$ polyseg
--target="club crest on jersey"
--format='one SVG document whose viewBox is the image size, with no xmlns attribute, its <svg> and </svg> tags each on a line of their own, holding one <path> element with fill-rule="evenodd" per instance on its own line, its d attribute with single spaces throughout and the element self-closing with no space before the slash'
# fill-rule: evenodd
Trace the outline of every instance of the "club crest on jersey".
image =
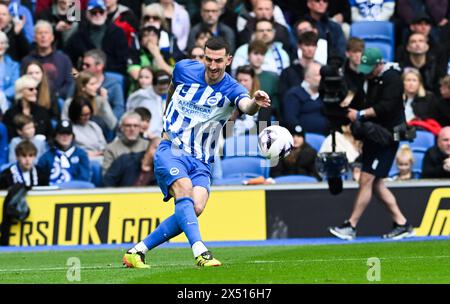
<svg viewBox="0 0 450 304">
<path fill-rule="evenodd" d="M 216 92 L 213 96 L 208 97 L 207 101 L 206 99 L 206 104 L 209 106 L 216 106 L 222 98 L 222 94 L 220 92 Z"/>
</svg>

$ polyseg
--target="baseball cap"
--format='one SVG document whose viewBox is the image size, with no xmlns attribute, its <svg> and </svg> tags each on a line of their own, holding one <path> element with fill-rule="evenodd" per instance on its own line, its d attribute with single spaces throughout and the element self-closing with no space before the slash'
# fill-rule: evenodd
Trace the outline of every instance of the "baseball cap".
<svg viewBox="0 0 450 304">
<path fill-rule="evenodd" d="M 73 130 L 71 122 L 68 120 L 62 120 L 60 121 L 59 121 L 55 129 L 55 135 L 58 134 L 73 134 Z"/>
<path fill-rule="evenodd" d="M 91 10 L 96 8 L 99 9 L 106 10 L 106 8 L 105 4 L 103 0 L 89 0 L 87 6 L 87 10 Z"/>
<path fill-rule="evenodd" d="M 366 75 L 371 73 L 375 66 L 383 61 L 383 57 L 381 52 L 380 49 L 376 48 L 365 48 L 361 58 L 361 63 L 358 67 L 358 72 L 360 72 Z"/>
<path fill-rule="evenodd" d="M 429 24 L 431 24 L 431 19 L 429 15 L 425 12 L 421 11 L 422 12 L 417 13 L 413 19 L 412 18 L 411 24 L 415 24 L 419 23 L 423 21 L 425 21 Z"/>
<path fill-rule="evenodd" d="M 296 124 L 298 125 L 293 125 L 288 128 L 288 129 L 292 136 L 296 135 L 304 137 L 305 136 L 304 131 L 304 130 L 301 125 L 300 125 Z"/>
</svg>

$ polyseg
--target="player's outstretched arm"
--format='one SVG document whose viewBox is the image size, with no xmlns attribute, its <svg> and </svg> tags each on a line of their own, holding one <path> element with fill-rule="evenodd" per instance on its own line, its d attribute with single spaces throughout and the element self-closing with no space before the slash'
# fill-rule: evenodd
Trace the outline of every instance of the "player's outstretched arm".
<svg viewBox="0 0 450 304">
<path fill-rule="evenodd" d="M 244 113 L 251 115 L 253 115 L 257 113 L 260 107 L 261 107 L 265 108 L 270 106 L 271 105 L 271 101 L 269 96 L 265 91 L 260 90 L 256 91 L 252 99 L 248 98 L 245 98 L 239 101 L 239 109 Z"/>
</svg>

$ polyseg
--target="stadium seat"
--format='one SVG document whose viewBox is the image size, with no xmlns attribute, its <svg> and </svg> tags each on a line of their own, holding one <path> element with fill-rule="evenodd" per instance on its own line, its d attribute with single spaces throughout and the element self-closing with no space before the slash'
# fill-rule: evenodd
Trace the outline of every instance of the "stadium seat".
<svg viewBox="0 0 450 304">
<path fill-rule="evenodd" d="M 223 151 L 223 157 L 249 156 L 260 156 L 260 153 L 258 145 L 258 135 L 254 134 L 244 135 L 229 137 L 225 139 Z"/>
<path fill-rule="evenodd" d="M 425 155 L 425 152 L 413 151 L 414 159 L 415 160 L 413 166 L 413 171 L 422 173 L 422 167 L 423 159 Z"/>
<path fill-rule="evenodd" d="M 394 27 L 394 23 L 387 21 L 361 21 L 352 23 L 350 30 L 350 37 L 357 37 L 364 40 L 366 43 L 366 47 L 379 47 L 384 55 L 386 60 L 391 61 L 394 59 L 395 38 Z"/>
<path fill-rule="evenodd" d="M 261 157 L 256 157 L 244 156 L 242 157 L 229 157 L 225 158 L 221 161 L 222 169 L 222 178 L 251 178 L 261 176 L 268 178 L 270 169 L 269 161 Z"/>
<path fill-rule="evenodd" d="M 324 135 L 313 133 L 305 133 L 305 141 L 309 144 L 317 151 L 319 151 L 323 142 L 324 141 L 326 137 Z"/>
<path fill-rule="evenodd" d="M 77 180 L 73 180 L 73 181 L 66 182 L 64 183 L 58 184 L 58 187 L 61 189 L 90 189 L 95 188 L 95 186 L 94 184 L 90 182 Z"/>
<path fill-rule="evenodd" d="M 416 132 L 416 137 L 413 142 L 409 143 L 410 146 L 413 151 L 417 152 L 421 152 L 425 153 L 427 149 L 435 145 L 435 135 L 430 132 L 419 130 L 417 131 Z"/>
<path fill-rule="evenodd" d="M 285 176 L 281 176 L 274 178 L 276 184 L 289 183 L 296 183 L 315 182 L 313 183 L 318 182 L 316 178 L 311 176 L 303 175 L 287 175 Z"/>
<path fill-rule="evenodd" d="M 90 160 L 91 173 L 91 182 L 97 187 L 102 187 L 103 185 L 102 166 L 101 162 L 97 160 Z"/>
</svg>

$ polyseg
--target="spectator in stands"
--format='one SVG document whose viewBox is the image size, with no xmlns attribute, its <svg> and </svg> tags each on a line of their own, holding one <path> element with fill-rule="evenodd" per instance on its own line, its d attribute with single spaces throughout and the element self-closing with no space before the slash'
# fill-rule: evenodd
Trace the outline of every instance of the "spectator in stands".
<svg viewBox="0 0 450 304">
<path fill-rule="evenodd" d="M 239 13 L 237 20 L 236 27 L 238 33 L 244 30 L 247 24 L 248 20 L 254 18 L 258 19 L 262 18 L 266 19 L 270 19 L 279 24 L 287 28 L 288 24 L 284 16 L 285 12 L 281 10 L 279 6 L 275 4 L 271 3 L 267 4 L 268 3 L 261 4 L 257 10 L 256 7 L 258 0 L 250 0 L 248 1 L 243 1 L 242 5 L 239 5 L 236 9 Z M 256 15 L 256 11 L 258 11 L 258 18 Z M 249 41 L 245 41 L 246 44 Z"/>
<path fill-rule="evenodd" d="M 107 146 L 104 152 L 103 164 L 102 167 L 103 171 L 103 175 L 105 175 L 111 165 L 113 161 L 123 154 L 132 153 L 136 153 L 144 151 L 148 148 L 149 141 L 140 137 L 141 124 L 141 120 L 140 115 L 134 112 L 129 111 L 124 114 L 121 119 L 119 124 L 120 130 L 115 140 L 109 144 Z"/>
<path fill-rule="evenodd" d="M 90 119 L 93 113 L 93 108 L 88 98 L 81 96 L 77 96 L 71 103 L 69 109 L 69 117 L 73 125 L 73 129 L 75 144 L 86 151 L 90 159 L 98 158 L 102 156 L 107 144 L 101 128 L 97 123 Z"/>
<path fill-rule="evenodd" d="M 233 54 L 236 48 L 235 38 L 235 34 L 232 28 L 219 21 L 220 11 L 220 7 L 219 3 L 215 0 L 202 0 L 201 7 L 201 22 L 193 26 L 189 34 L 187 46 L 188 49 L 192 49 L 195 45 L 196 39 L 197 34 L 202 30 L 206 28 L 215 36 L 221 36 L 225 38 L 228 42 L 230 46 L 230 53 Z"/>
<path fill-rule="evenodd" d="M 67 120 L 61 120 L 55 128 L 54 137 L 54 145 L 38 160 L 38 165 L 49 179 L 51 185 L 56 185 L 67 182 L 74 181 L 90 181 L 90 163 L 87 153 L 81 148 L 74 145 L 74 137 L 72 124 Z"/>
<path fill-rule="evenodd" d="M 295 41 L 292 43 L 297 45 L 296 55 L 294 53 L 294 58 L 298 59 L 302 58 L 302 52 L 298 45 L 299 41 L 299 38 L 303 33 L 312 31 L 319 35 L 318 29 L 310 20 L 306 19 L 299 19 L 294 25 L 295 37 Z M 317 42 L 317 46 L 316 51 L 314 55 L 314 60 L 322 64 L 323 65 L 327 65 L 328 53 L 328 44 L 327 40 L 319 37 Z"/>
<path fill-rule="evenodd" d="M 440 93 L 441 97 L 437 101 L 433 109 L 434 112 L 432 116 L 441 126 L 450 126 L 450 75 L 446 75 L 440 82 Z"/>
<path fill-rule="evenodd" d="M 279 76 L 275 73 L 270 71 L 266 71 L 262 68 L 264 61 L 264 57 L 267 51 L 267 45 L 262 41 L 258 40 L 254 40 L 249 44 L 248 51 L 248 58 L 250 65 L 253 69 L 259 81 L 260 89 L 266 92 L 270 96 L 271 100 L 271 106 L 267 108 L 260 109 L 259 114 L 259 120 L 269 122 L 272 120 L 272 116 L 279 120 L 278 117 L 280 116 L 279 101 L 279 95 L 278 88 Z"/>
<path fill-rule="evenodd" d="M 107 58 L 105 53 L 100 49 L 93 49 L 86 52 L 84 55 L 82 63 L 83 71 L 87 71 L 93 73 L 96 77 L 101 85 L 101 87 L 106 89 L 108 97 L 108 101 L 116 118 L 119 119 L 123 115 L 125 106 L 123 86 L 121 83 L 117 82 L 116 78 L 113 77 L 104 72 L 105 67 Z"/>
<path fill-rule="evenodd" d="M 324 116 L 323 111 L 324 104 L 319 95 L 318 89 L 319 87 L 321 77 L 320 72 L 321 64 L 314 62 L 308 65 L 305 69 L 305 76 L 303 81 L 300 86 L 292 87 L 286 94 L 282 104 L 283 118 L 283 123 L 286 125 L 301 125 L 303 130 L 306 132 L 318 133 L 324 135 L 329 133 L 329 124 L 328 119 Z"/>
<path fill-rule="evenodd" d="M 13 60 L 7 53 L 9 47 L 9 43 L 7 35 L 4 32 L 0 31 L 0 91 L 3 91 L 10 104 L 14 99 L 14 85 L 15 81 L 19 78 L 19 63 Z"/>
<path fill-rule="evenodd" d="M 274 5 L 272 0 L 254 0 L 253 3 L 253 9 L 254 17 L 251 17 L 248 19 L 244 28 L 238 32 L 238 45 L 242 45 L 249 42 L 256 31 L 256 25 L 257 21 L 262 19 L 271 21 L 273 25 L 274 35 L 273 40 L 281 43 L 284 50 L 290 55 L 293 53 L 294 49 L 293 45 L 291 43 L 290 35 L 285 23 L 284 21 L 284 25 L 277 22 L 274 18 Z"/>
<path fill-rule="evenodd" d="M 24 20 L 13 19 L 6 4 L 0 2 L 0 31 L 4 32 L 8 36 L 9 46 L 7 53 L 14 61 L 20 62 L 24 56 L 28 54 L 30 50 L 30 43 L 27 39 L 24 32 Z"/>
<path fill-rule="evenodd" d="M 184 7 L 173 0 L 159 0 L 164 12 L 164 16 L 168 25 L 169 25 L 169 30 L 174 34 L 177 39 L 178 48 L 182 51 L 186 50 L 190 30 L 191 26 L 190 18 L 188 13 Z"/>
<path fill-rule="evenodd" d="M 49 78 L 51 90 L 55 93 L 58 98 L 67 98 L 69 89 L 73 84 L 72 65 L 68 56 L 61 51 L 54 48 L 53 45 L 54 40 L 53 29 L 50 23 L 46 21 L 40 20 L 35 24 L 35 36 L 36 48 L 27 56 L 22 61 L 22 65 L 27 65 L 30 61 L 35 60 L 41 62 Z"/>
<path fill-rule="evenodd" d="M 38 158 L 44 154 L 48 150 L 48 145 L 45 137 L 41 134 L 35 134 L 36 131 L 33 119 L 33 117 L 22 114 L 17 114 L 14 118 L 14 125 L 16 129 L 18 136 L 11 139 L 9 146 L 9 153 L 8 162 L 12 163 L 16 161 L 16 157 L 15 150 L 16 146 L 22 141 L 27 140 L 33 143 L 36 148 L 36 157 Z"/>
<path fill-rule="evenodd" d="M 265 19 L 256 20 L 254 40 L 262 40 L 267 46 L 267 51 L 264 58 L 264 63 L 262 67 L 263 70 L 275 72 L 280 75 L 283 69 L 287 68 L 290 64 L 290 59 L 288 53 L 283 48 L 281 42 L 274 41 L 275 33 L 273 22 Z M 239 47 L 236 51 L 231 66 L 232 73 L 235 74 L 237 67 L 248 64 L 248 50 L 249 42 Z"/>
<path fill-rule="evenodd" d="M 140 33 L 140 50 L 132 51 L 129 61 L 130 63 L 128 67 L 128 73 L 131 77 L 131 81 L 137 81 L 139 70 L 140 72 L 141 67 L 148 66 L 153 70 L 163 70 L 170 74 L 171 74 L 176 60 L 167 53 L 159 48 L 160 30 L 153 26 L 145 26 Z"/>
<path fill-rule="evenodd" d="M 17 80 L 15 84 L 15 104 L 4 114 L 3 121 L 8 129 L 8 138 L 12 138 L 18 135 L 14 126 L 14 117 L 20 113 L 33 117 L 36 129 L 36 134 L 40 134 L 45 135 L 47 139 L 51 137 L 52 128 L 49 115 L 47 110 L 38 104 L 37 93 L 37 81 L 29 75 L 24 75 Z"/>
<path fill-rule="evenodd" d="M 189 50 L 188 55 L 190 59 L 196 60 L 202 63 L 204 62 L 204 48 L 203 48 L 199 46 L 194 46 L 193 48 Z"/>
<path fill-rule="evenodd" d="M 165 71 L 163 70 L 158 70 L 154 72 L 153 85 L 154 91 L 160 96 L 162 100 L 163 106 L 165 108 L 168 93 L 169 89 L 170 79 L 171 75 Z"/>
<path fill-rule="evenodd" d="M 15 146 L 14 152 L 16 161 L 6 169 L 0 173 L 0 189 L 7 189 L 14 184 L 22 184 L 30 188 L 34 186 L 47 186 L 49 182 L 48 176 L 40 167 L 35 165 L 35 160 L 36 160 L 38 151 L 35 145 L 30 140 L 23 140 Z"/>
<path fill-rule="evenodd" d="M 291 175 L 295 174 L 311 176 L 315 177 L 317 180 L 321 180 L 316 168 L 315 163 L 317 151 L 308 144 L 305 140 L 305 132 L 301 125 L 289 126 L 289 130 L 293 136 L 294 142 L 293 147 L 288 156 L 280 160 L 275 167 L 271 167 L 270 174 L 271 177 L 275 177 L 285 175 Z"/>
<path fill-rule="evenodd" d="M 412 33 L 408 39 L 406 50 L 406 55 L 403 61 L 399 62 L 402 68 L 409 67 L 417 68 L 420 72 L 426 89 L 434 92 L 438 92 L 438 80 L 446 74 L 446 68 L 444 63 L 439 61 L 435 54 L 429 51 L 429 45 L 425 36 L 419 33 Z"/>
<path fill-rule="evenodd" d="M 2 3 L 8 5 L 9 11 L 13 19 L 17 22 L 23 23 L 23 29 L 25 36 L 29 43 L 33 41 L 34 36 L 33 29 L 34 24 L 33 21 L 33 16 L 29 9 L 26 6 L 22 5 L 20 0 L 2 0 Z"/>
<path fill-rule="evenodd" d="M 429 13 L 434 24 L 441 26 L 443 26 L 448 23 L 447 14 L 449 5 L 448 0 L 426 0 L 420 1 L 419 5 L 417 5 L 419 1 L 403 0 L 396 0 L 396 8 L 398 15 L 403 23 L 407 25 L 411 24 L 413 19 L 420 13 L 428 12 Z"/>
<path fill-rule="evenodd" d="M 395 162 L 398 173 L 394 175 L 391 179 L 400 181 L 403 180 L 409 180 L 414 178 L 412 169 L 414 162 L 414 156 L 412 151 L 408 144 L 404 144 L 398 150 L 396 155 Z"/>
<path fill-rule="evenodd" d="M 106 23 L 107 18 L 106 7 L 103 0 L 89 0 L 86 15 L 87 22 L 80 23 L 78 29 L 71 37 L 68 41 L 66 46 L 65 51 L 72 60 L 73 65 L 77 66 L 78 61 L 82 58 L 85 52 L 95 48 L 102 49 L 105 53 L 107 58 L 105 70 L 120 73 L 125 75 L 126 71 L 127 61 L 129 54 L 128 42 L 125 34 L 122 29 L 112 23 Z"/>
<path fill-rule="evenodd" d="M 383 0 L 379 1 L 361 0 L 350 0 L 351 10 L 351 16 L 352 22 L 367 21 L 389 21 L 394 14 L 395 6 L 395 0 Z"/>
<path fill-rule="evenodd" d="M 130 95 L 127 101 L 127 111 L 131 111 L 137 108 L 142 107 L 148 109 L 151 113 L 151 117 L 150 132 L 155 135 L 160 136 L 162 132 L 163 128 L 163 116 L 165 105 L 162 98 L 159 94 L 155 92 L 153 85 L 153 81 L 154 79 L 152 71 L 149 67 L 143 67 L 140 72 L 139 81 L 140 89 Z"/>
<path fill-rule="evenodd" d="M 262 111 L 252 116 L 248 115 L 237 110 L 234 111 L 232 117 L 231 115 L 230 121 L 233 121 L 233 125 L 232 134 L 226 133 L 226 137 L 243 135 L 247 133 L 255 133 L 258 131 L 258 127 L 257 122 L 268 122 L 272 111 L 261 108 Z M 239 66 L 236 73 L 236 80 L 248 90 L 249 94 L 253 94 L 255 92 L 260 89 L 260 85 L 259 80 L 256 74 L 254 69 L 249 65 Z M 225 132 L 229 131 L 227 129 Z"/>
<path fill-rule="evenodd" d="M 406 50 L 408 37 L 413 33 L 418 33 L 423 34 L 426 38 L 429 45 L 430 51 L 438 57 L 436 58 L 442 58 L 445 54 L 444 48 L 441 44 L 439 36 L 437 31 L 433 31 L 433 26 L 432 21 L 428 14 L 424 12 L 422 12 L 414 18 L 408 28 L 403 31 L 401 39 L 397 39 L 401 45 L 397 48 L 396 53 L 396 61 L 403 61 L 406 56 Z"/>
<path fill-rule="evenodd" d="M 137 35 L 139 28 L 139 21 L 136 17 L 132 10 L 127 6 L 130 4 L 124 5 L 118 3 L 118 0 L 105 0 L 105 4 L 107 13 L 107 23 L 109 24 L 113 23 L 114 24 L 123 30 L 126 36 L 128 44 L 131 48 L 133 42 Z"/>
<path fill-rule="evenodd" d="M 74 0 L 54 0 L 52 5 L 44 10 L 37 14 L 37 20 L 43 20 L 47 21 L 52 25 L 55 38 L 55 43 L 54 47 L 57 49 L 64 49 L 69 38 L 77 31 L 79 23 L 74 20 L 75 16 L 69 16 L 70 11 L 69 10 Z M 81 11 L 79 16 L 81 20 L 81 13 L 85 14 L 84 11 Z"/>
<path fill-rule="evenodd" d="M 113 161 L 103 178 L 104 185 L 107 187 L 123 187 L 156 185 L 156 179 L 153 171 L 153 158 L 160 141 L 160 138 L 151 140 L 146 151 L 128 153 L 120 155 L 118 158 Z"/>
<path fill-rule="evenodd" d="M 23 65 L 22 66 L 22 73 L 30 76 L 34 78 L 38 83 L 37 89 L 38 91 L 38 104 L 47 110 L 49 115 L 51 119 L 58 120 L 60 116 L 60 112 L 57 98 L 55 94 L 51 89 L 47 74 L 41 62 L 36 60 L 32 60 Z"/>
<path fill-rule="evenodd" d="M 347 44 L 346 59 L 343 70 L 345 79 L 348 89 L 354 93 L 354 97 L 349 107 L 360 110 L 363 108 L 365 97 L 365 93 L 364 88 L 365 78 L 363 74 L 357 70 L 358 67 L 361 63 L 361 59 L 365 46 L 364 40 L 354 37 L 349 39 Z"/>
<path fill-rule="evenodd" d="M 169 24 L 166 19 L 164 9 L 160 3 L 152 3 L 152 4 L 145 6 L 143 10 L 141 24 L 141 29 L 149 26 L 153 26 L 160 30 L 160 34 L 159 45 L 162 53 L 167 54 L 168 57 L 178 61 L 184 58 L 184 53 L 179 47 L 178 39 L 171 30 Z"/>
<path fill-rule="evenodd" d="M 209 38 L 213 37 L 213 35 L 211 31 L 209 29 L 205 28 L 200 28 L 196 35 L 195 36 L 195 41 L 194 45 L 203 49 L 204 49 L 206 42 Z"/>
<path fill-rule="evenodd" d="M 141 127 L 140 136 L 145 139 L 150 139 L 159 138 L 161 137 L 161 133 L 153 133 L 151 129 L 150 129 L 152 117 L 151 111 L 144 107 L 138 107 L 134 109 L 134 112 L 138 113 L 141 119 Z"/>
<path fill-rule="evenodd" d="M 423 160 L 422 167 L 422 178 L 450 178 L 450 126 L 445 126 L 447 127 L 442 128 L 438 136 L 437 145 L 434 146 L 428 149 Z"/>
<path fill-rule="evenodd" d="M 328 47 L 332 56 L 338 56 L 344 59 L 345 55 L 346 45 L 346 40 L 343 32 L 340 25 L 333 21 L 327 16 L 328 4 L 328 0 L 307 0 L 307 5 L 309 12 L 305 18 L 311 21 L 317 28 L 319 32 L 319 37 L 326 40 L 330 42 L 330 44 Z"/>
<path fill-rule="evenodd" d="M 89 72 L 83 71 L 79 73 L 79 74 L 76 80 L 76 84 L 74 96 L 65 100 L 61 115 L 61 119 L 69 119 L 69 107 L 74 97 L 83 96 L 90 100 L 93 110 L 93 115 L 92 119 L 100 125 L 104 131 L 113 131 L 117 124 L 117 119 L 114 114 L 108 101 L 107 91 L 100 86 L 100 82 L 95 75 Z"/>
<path fill-rule="evenodd" d="M 304 78 L 304 71 L 305 67 L 315 60 L 314 60 L 317 48 L 318 39 L 318 35 L 313 31 L 304 32 L 299 36 L 298 41 L 298 49 L 300 50 L 299 54 L 301 54 L 299 58 L 294 61 L 290 66 L 283 70 L 280 76 L 279 89 L 281 99 L 282 101 L 286 93 L 291 87 L 297 86 L 301 84 Z"/>
<path fill-rule="evenodd" d="M 403 73 L 402 78 L 404 86 L 404 93 L 405 113 L 406 121 L 409 122 L 415 119 L 423 120 L 427 119 L 431 117 L 433 112 L 433 107 L 436 102 L 436 97 L 432 92 L 425 90 L 423 83 L 422 77 L 418 69 L 412 68 L 406 68 Z"/>
</svg>

